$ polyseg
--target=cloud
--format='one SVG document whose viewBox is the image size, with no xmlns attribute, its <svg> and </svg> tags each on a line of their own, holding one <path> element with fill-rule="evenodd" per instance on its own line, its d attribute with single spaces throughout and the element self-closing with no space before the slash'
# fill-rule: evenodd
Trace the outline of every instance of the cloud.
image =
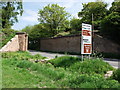
<svg viewBox="0 0 120 90">
<path fill-rule="evenodd" d="M 67 8 L 71 8 L 74 4 L 75 3 L 74 0 L 69 0 L 69 2 L 65 2 L 64 6 L 63 4 L 62 6 Z M 66 1 L 67 0 L 65 0 L 65 1 Z"/>
<path fill-rule="evenodd" d="M 24 12 L 24 16 L 20 17 L 21 20 L 31 22 L 39 22 L 37 21 L 38 17 L 37 12 L 30 10 L 25 10 Z"/>
</svg>

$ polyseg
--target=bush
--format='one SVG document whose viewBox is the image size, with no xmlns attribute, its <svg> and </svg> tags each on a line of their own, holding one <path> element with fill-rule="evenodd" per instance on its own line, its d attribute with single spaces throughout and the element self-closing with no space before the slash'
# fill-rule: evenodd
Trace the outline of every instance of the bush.
<svg viewBox="0 0 120 90">
<path fill-rule="evenodd" d="M 47 62 L 49 62 L 55 66 L 56 67 L 65 67 L 63 68 L 69 67 L 76 62 L 80 61 L 79 62 L 81 61 L 81 59 L 77 57 L 63 56 L 61 57 L 59 57 L 51 60 Z"/>
<path fill-rule="evenodd" d="M 81 59 L 77 57 L 62 56 L 64 57 L 60 57 L 50 60 L 51 61 L 47 61 L 49 62 L 55 66 L 56 67 L 62 67 L 70 71 L 74 72 L 78 72 L 83 74 L 87 73 L 88 74 L 95 73 L 99 74 L 103 74 L 110 70 L 114 70 L 112 69 L 114 68 L 107 63 L 100 59 L 89 60 L 85 59 L 85 61 L 81 62 Z"/>
<path fill-rule="evenodd" d="M 111 78 L 117 80 L 120 84 L 120 69 L 116 69 L 118 70 L 114 71 L 112 76 L 111 77 Z"/>
<path fill-rule="evenodd" d="M 120 25 L 119 27 L 120 14 L 117 12 L 113 12 L 107 16 L 102 20 L 101 25 L 101 32 L 103 35 L 107 35 L 114 41 L 115 41 L 120 44 L 119 42 L 120 36 L 119 38 L 120 34 Z"/>
<path fill-rule="evenodd" d="M 79 76 L 69 78 L 68 86 L 69 85 L 72 89 L 72 87 L 77 88 L 118 88 L 120 86 L 118 82 L 114 80 L 109 80 L 103 79 L 105 78 L 100 75 L 96 74 L 91 75 L 85 74 L 80 74 L 82 75 L 77 75 Z"/>
<path fill-rule="evenodd" d="M 90 73 L 104 74 L 108 71 L 110 70 L 114 70 L 112 69 L 114 68 L 107 63 L 102 60 L 98 59 L 94 59 L 96 60 L 86 60 L 83 62 L 77 62 L 70 66 L 69 70 L 73 71 L 74 73 L 74 71 L 83 73 L 92 74 Z"/>
</svg>

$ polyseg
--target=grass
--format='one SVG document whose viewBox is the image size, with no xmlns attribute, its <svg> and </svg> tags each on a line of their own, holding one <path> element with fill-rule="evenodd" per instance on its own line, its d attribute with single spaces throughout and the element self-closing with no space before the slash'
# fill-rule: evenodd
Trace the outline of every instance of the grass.
<svg viewBox="0 0 120 90">
<path fill-rule="evenodd" d="M 96 73 L 99 74 L 104 74 L 107 72 L 105 71 L 114 70 L 113 67 L 111 67 L 108 63 L 103 61 L 104 60 L 98 59 L 92 59 L 94 60 L 90 59 L 92 60 L 85 59 L 85 61 L 83 62 L 81 62 L 81 59 L 76 57 L 62 56 L 64 57 L 59 57 L 52 60 L 48 61 L 49 62 L 55 66 L 56 67 L 62 67 L 66 69 L 67 70 L 74 72 L 78 72 L 82 74 L 86 73 L 88 74 L 92 74 Z"/>
<path fill-rule="evenodd" d="M 20 51 L 19 52 L 15 53 L 17 52 L 8 52 L 2 53 L 2 56 L 1 54 L 2 58 L 12 58 L 22 60 L 28 60 L 32 59 L 33 60 L 39 60 L 47 58 L 40 55 L 41 54 L 32 55 L 28 52 L 24 52 Z"/>
<path fill-rule="evenodd" d="M 3 62 L 3 86 L 1 87 L 6 88 L 18 88 L 16 87 L 22 88 L 20 87 L 25 88 L 27 87 L 32 88 L 32 87 L 35 88 L 38 82 L 39 82 L 37 78 L 35 78 L 35 76 L 28 71 L 27 70 L 18 68 L 11 65 L 6 64 L 4 65 L 5 62 Z"/>
<path fill-rule="evenodd" d="M 108 70 L 114 70 L 109 64 L 105 63 L 101 60 L 86 60 L 83 62 L 81 62 L 81 59 L 76 57 L 70 57 L 66 56 L 57 58 L 49 61 L 45 63 L 39 62 L 37 63 L 29 61 L 29 60 L 32 56 L 27 52 L 13 52 L 15 53 L 10 53 L 2 54 L 3 58 L 2 57 L 3 71 L 3 88 L 87 88 L 116 88 L 120 87 L 120 85 L 117 80 L 111 79 L 105 79 L 103 75 L 103 73 L 107 71 Z M 7 57 L 7 55 L 11 54 L 10 57 Z M 91 72 L 87 72 L 91 69 L 92 69 Z M 100 71 L 99 73 L 95 71 L 97 70 Z M 18 58 L 14 57 L 17 55 Z M 26 56 L 28 58 L 25 60 Z M 23 56 L 21 59 L 21 55 Z M 25 54 L 25 58 L 23 58 L 24 56 Z M 91 67 L 93 66 L 94 68 Z M 95 69 L 96 67 L 96 70 L 94 70 Z M 83 71 L 86 70 L 85 72 Z M 102 74 L 101 72 L 102 70 Z M 93 69 L 93 72 L 92 71 Z"/>
</svg>

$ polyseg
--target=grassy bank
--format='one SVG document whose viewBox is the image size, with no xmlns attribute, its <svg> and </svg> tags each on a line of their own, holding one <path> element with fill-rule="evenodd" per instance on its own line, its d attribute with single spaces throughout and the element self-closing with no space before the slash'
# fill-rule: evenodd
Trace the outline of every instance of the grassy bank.
<svg viewBox="0 0 120 90">
<path fill-rule="evenodd" d="M 120 85 L 118 81 L 114 79 L 111 78 L 107 79 L 104 78 L 104 74 L 108 71 L 111 70 L 115 70 L 109 64 L 99 59 L 89 60 L 85 59 L 85 61 L 81 63 L 81 59 L 76 57 L 69 57 L 67 56 L 56 58 L 46 62 L 40 62 L 36 63 L 31 61 L 31 59 L 34 60 L 38 59 L 40 60 L 45 58 L 43 57 L 38 55 L 36 56 L 32 56 L 27 52 L 16 52 L 14 53 L 4 53 L 2 54 L 3 74 L 3 88 L 116 88 L 120 87 Z"/>
</svg>

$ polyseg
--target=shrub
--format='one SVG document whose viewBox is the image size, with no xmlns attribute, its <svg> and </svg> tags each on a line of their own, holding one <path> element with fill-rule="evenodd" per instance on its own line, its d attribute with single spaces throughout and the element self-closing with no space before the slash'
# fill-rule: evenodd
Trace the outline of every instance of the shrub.
<svg viewBox="0 0 120 90">
<path fill-rule="evenodd" d="M 70 66 L 69 70 L 73 71 L 74 73 L 74 71 L 84 73 L 91 74 L 92 73 L 103 74 L 110 70 L 114 70 L 112 69 L 114 68 L 107 63 L 100 59 L 95 59 L 93 60 L 86 60 L 83 62 L 77 62 Z"/>
<path fill-rule="evenodd" d="M 118 82 L 114 80 L 107 80 L 103 77 L 101 75 L 95 74 L 91 75 L 85 74 L 80 74 L 82 75 L 77 75 L 79 76 L 69 78 L 69 79 L 68 83 L 69 87 L 74 88 L 72 87 L 77 88 L 87 88 L 85 87 L 90 88 L 118 88 L 120 86 Z"/>
<path fill-rule="evenodd" d="M 77 57 L 63 56 L 61 57 L 60 57 L 53 59 L 49 61 L 47 62 L 49 62 L 55 66 L 56 67 L 64 67 L 65 68 L 70 66 L 76 62 L 79 61 L 81 61 L 81 59 Z"/>
<path fill-rule="evenodd" d="M 56 58 L 49 61 L 47 62 L 49 62 L 55 66 L 56 67 L 62 67 L 70 71 L 74 72 L 78 72 L 83 74 L 87 73 L 88 74 L 95 73 L 99 74 L 103 74 L 110 70 L 113 70 L 113 67 L 108 64 L 109 63 L 102 61 L 104 60 L 99 59 L 89 60 L 85 59 L 85 61 L 81 62 L 81 59 L 77 57 L 74 57 L 64 56 L 62 57 Z"/>
</svg>

